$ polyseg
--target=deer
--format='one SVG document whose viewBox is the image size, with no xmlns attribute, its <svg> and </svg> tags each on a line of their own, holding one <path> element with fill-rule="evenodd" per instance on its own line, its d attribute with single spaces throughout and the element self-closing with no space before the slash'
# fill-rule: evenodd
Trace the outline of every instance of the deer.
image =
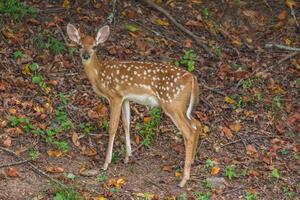
<svg viewBox="0 0 300 200">
<path fill-rule="evenodd" d="M 67 26 L 67 33 L 70 40 L 81 46 L 80 51 L 81 61 L 88 79 L 91 83 L 93 89 L 96 94 L 107 99 L 109 103 L 110 114 L 109 127 L 108 131 L 109 137 L 104 164 L 102 169 L 106 170 L 111 162 L 114 142 L 121 114 L 125 135 L 126 155 L 124 161 L 127 164 L 132 154 L 130 139 L 130 102 L 135 102 L 139 104 L 154 107 L 160 107 L 163 111 L 173 122 L 183 136 L 185 147 L 185 159 L 182 178 L 178 186 L 183 187 L 190 178 L 190 174 L 191 164 L 194 162 L 199 136 L 203 134 L 201 122 L 197 120 L 192 116 L 193 108 L 199 101 L 200 88 L 196 76 L 180 67 L 170 64 L 165 64 L 153 62 L 127 61 L 104 60 L 96 54 L 96 47 L 100 44 L 104 43 L 108 38 L 110 33 L 110 27 L 106 25 L 99 29 L 95 38 L 81 32 L 73 25 L 69 23 Z"/>
</svg>

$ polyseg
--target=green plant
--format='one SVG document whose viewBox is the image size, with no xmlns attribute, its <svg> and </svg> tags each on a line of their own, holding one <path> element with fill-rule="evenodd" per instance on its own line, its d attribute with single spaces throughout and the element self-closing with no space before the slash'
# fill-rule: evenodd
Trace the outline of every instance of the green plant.
<svg viewBox="0 0 300 200">
<path fill-rule="evenodd" d="M 205 162 L 205 166 L 206 168 L 210 168 L 214 166 L 213 161 L 212 160 L 208 158 Z"/>
<path fill-rule="evenodd" d="M 64 173 L 64 176 L 69 179 L 72 180 L 73 180 L 77 177 L 72 173 L 68 172 L 69 173 Z"/>
<path fill-rule="evenodd" d="M 20 118 L 15 116 L 10 116 L 8 119 L 11 126 L 15 127 L 22 123 L 27 123 L 25 124 L 29 123 L 29 118 L 25 117 L 24 118 Z"/>
<path fill-rule="evenodd" d="M 97 175 L 96 180 L 96 181 L 101 182 L 102 182 L 106 181 L 108 177 L 106 173 L 107 172 L 101 172 L 101 173 Z"/>
<path fill-rule="evenodd" d="M 25 5 L 21 2 L 18 0 L 0 0 L 0 14 L 6 14 L 10 16 L 15 21 L 19 21 L 23 19 L 25 17 L 29 15 L 33 15 L 37 13 L 37 9 Z"/>
<path fill-rule="evenodd" d="M 39 65 L 38 64 L 33 62 L 29 66 L 30 70 L 34 72 L 34 75 L 32 77 L 32 83 L 37 84 L 39 85 L 44 92 L 48 94 L 50 90 L 50 89 L 44 81 L 44 80 L 41 74 L 37 72 L 39 68 Z"/>
<path fill-rule="evenodd" d="M 204 18 L 208 18 L 209 16 L 209 12 L 208 8 L 204 8 L 202 11 L 202 13 L 204 17 Z"/>
<path fill-rule="evenodd" d="M 288 186 L 284 186 L 282 189 L 285 196 L 290 199 L 296 199 L 296 193 L 290 190 Z"/>
<path fill-rule="evenodd" d="M 83 200 L 83 197 L 73 189 L 71 188 L 63 188 L 59 190 L 55 195 L 53 199 L 54 200 Z"/>
<path fill-rule="evenodd" d="M 155 127 L 156 129 L 160 123 L 161 114 L 161 110 L 158 108 L 154 108 L 150 110 L 150 120 L 144 120 L 144 121 L 143 125 L 138 124 L 136 128 L 139 129 L 139 135 L 143 138 L 141 142 L 142 145 L 149 147 L 151 143 L 153 136 L 155 135 L 154 131 Z"/>
<path fill-rule="evenodd" d="M 281 110 L 283 106 L 283 104 L 281 96 L 276 96 L 273 98 L 273 102 L 274 104 L 276 109 Z"/>
<path fill-rule="evenodd" d="M 28 153 L 28 155 L 31 160 L 35 160 L 37 158 L 38 154 L 38 152 L 33 148 L 29 148 Z"/>
<path fill-rule="evenodd" d="M 229 165 L 231 166 L 226 166 L 225 169 L 224 174 L 225 172 L 225 176 L 231 180 L 233 180 L 231 179 L 237 177 L 236 170 L 234 165 Z"/>
<path fill-rule="evenodd" d="M 220 47 L 216 47 L 215 50 L 215 55 L 218 57 L 220 57 L 221 53 L 221 48 Z"/>
<path fill-rule="evenodd" d="M 64 152 L 68 152 L 69 149 L 69 145 L 67 141 L 53 141 L 52 144 L 53 144 L 60 150 Z"/>
<path fill-rule="evenodd" d="M 23 52 L 19 50 L 18 50 L 14 52 L 13 55 L 13 59 L 15 60 L 19 58 L 23 57 Z"/>
<path fill-rule="evenodd" d="M 114 164 L 116 164 L 117 158 L 117 156 L 113 151 L 112 156 L 111 163 Z"/>
<path fill-rule="evenodd" d="M 243 89 L 247 89 L 251 88 L 252 84 L 252 83 L 251 79 L 246 79 L 242 81 L 242 85 Z"/>
<path fill-rule="evenodd" d="M 281 178 L 280 177 L 280 174 L 278 170 L 279 169 L 274 168 L 271 173 L 272 178 L 277 179 Z"/>
<path fill-rule="evenodd" d="M 46 44 L 44 35 L 41 33 L 39 33 L 34 39 L 34 45 L 37 49 L 37 50 L 41 51 L 45 49 L 46 48 Z"/>
<path fill-rule="evenodd" d="M 180 194 L 180 196 L 178 196 L 178 198 L 175 199 L 182 200 L 186 200 L 187 199 L 185 194 Z"/>
<path fill-rule="evenodd" d="M 209 200 L 210 199 L 212 195 L 211 192 L 196 192 L 194 193 L 196 200 Z"/>
<path fill-rule="evenodd" d="M 247 200 L 255 200 L 256 199 L 256 195 L 251 192 L 246 192 L 244 199 Z"/>
<path fill-rule="evenodd" d="M 83 131 L 84 134 L 87 134 L 92 133 L 90 132 L 97 130 L 93 127 L 92 127 L 90 123 L 86 123 L 84 122 L 79 124 L 79 128 Z"/>
<path fill-rule="evenodd" d="M 212 183 L 207 179 L 206 179 L 202 181 L 202 186 L 207 189 L 212 189 Z"/>
<path fill-rule="evenodd" d="M 106 131 L 108 130 L 108 121 L 104 119 L 102 122 L 102 129 Z"/>
<path fill-rule="evenodd" d="M 65 49 L 65 47 L 62 42 L 61 42 L 57 39 L 51 36 L 48 38 L 48 42 L 50 49 L 50 51 L 55 55 L 63 53 Z"/>
<path fill-rule="evenodd" d="M 178 66 L 182 66 L 186 67 L 189 72 L 190 72 L 194 71 L 195 67 L 195 60 L 197 57 L 196 53 L 192 50 L 187 50 L 189 51 L 186 51 L 184 55 L 180 60 L 175 62 L 175 65 Z"/>
<path fill-rule="evenodd" d="M 77 51 L 78 50 L 74 47 L 70 47 L 69 46 L 68 51 L 69 56 L 73 57 Z"/>
</svg>

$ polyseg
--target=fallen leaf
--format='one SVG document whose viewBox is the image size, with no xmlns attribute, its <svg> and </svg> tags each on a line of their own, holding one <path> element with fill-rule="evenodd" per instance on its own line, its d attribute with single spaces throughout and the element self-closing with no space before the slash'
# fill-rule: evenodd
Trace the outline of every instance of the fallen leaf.
<svg viewBox="0 0 300 200">
<path fill-rule="evenodd" d="M 232 123 L 234 124 L 230 124 L 229 127 L 232 131 L 236 132 L 240 131 L 241 127 L 242 127 L 240 123 Z"/>
<path fill-rule="evenodd" d="M 220 170 L 220 168 L 215 166 L 211 168 L 211 174 L 214 175 L 218 174 Z"/>
<path fill-rule="evenodd" d="M 106 200 L 108 199 L 102 196 L 98 196 L 97 198 L 96 196 L 96 200 Z"/>
<path fill-rule="evenodd" d="M 12 108 L 11 107 L 8 111 L 9 113 L 13 115 L 16 114 L 16 109 Z"/>
<path fill-rule="evenodd" d="M 182 173 L 178 171 L 175 172 L 175 177 L 181 177 L 182 175 Z"/>
<path fill-rule="evenodd" d="M 48 150 L 47 152 L 48 156 L 53 157 L 61 157 L 63 154 L 63 152 L 59 150 Z"/>
<path fill-rule="evenodd" d="M 69 0 L 64 0 L 63 3 L 62 7 L 65 8 L 69 8 L 70 4 Z"/>
<path fill-rule="evenodd" d="M 99 170 L 93 169 L 89 170 L 85 170 L 80 172 L 80 173 L 82 176 L 91 177 L 95 176 L 99 174 Z"/>
<path fill-rule="evenodd" d="M 15 168 L 11 167 L 9 167 L 7 171 L 7 175 L 10 177 L 18 177 L 19 175 L 19 174 Z"/>
<path fill-rule="evenodd" d="M 151 121 L 151 117 L 144 117 L 144 120 L 143 118 L 144 123 L 149 123 Z"/>
<path fill-rule="evenodd" d="M 228 139 L 232 139 L 233 135 L 231 130 L 229 128 L 225 127 L 224 128 L 223 126 L 222 131 L 224 134 Z"/>
<path fill-rule="evenodd" d="M 139 135 L 136 135 L 135 137 L 135 141 L 138 146 L 140 142 L 140 138 Z"/>
<path fill-rule="evenodd" d="M 82 153 L 84 154 L 82 155 L 93 156 L 97 155 L 97 152 L 95 148 L 88 148 L 84 149 Z"/>
<path fill-rule="evenodd" d="M 186 39 L 184 40 L 183 41 L 183 46 L 186 48 L 192 48 L 193 41 L 190 39 Z"/>
<path fill-rule="evenodd" d="M 292 8 L 296 6 L 296 2 L 293 0 L 286 0 L 285 2 L 288 7 L 292 9 Z"/>
<path fill-rule="evenodd" d="M 226 97 L 224 98 L 225 102 L 229 103 L 230 104 L 234 104 L 237 102 L 235 100 L 228 96 L 224 96 Z"/>
<path fill-rule="evenodd" d="M 158 18 L 157 19 L 156 18 L 154 22 L 159 25 L 162 26 L 169 26 L 169 22 L 167 20 Z"/>
<path fill-rule="evenodd" d="M 172 170 L 172 166 L 166 165 L 168 166 L 164 166 L 163 169 L 163 171 L 171 172 Z"/>
<path fill-rule="evenodd" d="M 0 91 L 5 91 L 6 89 L 6 84 L 2 82 L 0 82 Z"/>
<path fill-rule="evenodd" d="M 252 155 L 257 154 L 257 151 L 255 147 L 249 144 L 249 145 L 246 146 L 246 151 L 248 155 Z"/>
<path fill-rule="evenodd" d="M 139 28 L 138 27 L 134 25 L 128 24 L 126 27 L 127 30 L 133 33 L 140 31 L 139 30 Z"/>
<path fill-rule="evenodd" d="M 23 65 L 22 74 L 26 75 L 30 75 L 31 73 L 30 68 L 30 64 L 28 63 Z"/>
<path fill-rule="evenodd" d="M 254 170 L 248 170 L 247 173 L 247 175 L 252 177 L 256 177 L 260 176 L 260 173 L 258 171 Z"/>
<path fill-rule="evenodd" d="M 97 112 L 92 110 L 89 110 L 88 113 L 88 117 L 92 119 L 98 119 L 99 116 Z"/>
<path fill-rule="evenodd" d="M 72 140 L 73 144 L 77 147 L 81 146 L 80 145 L 78 134 L 74 131 L 72 135 Z"/>
<path fill-rule="evenodd" d="M 9 147 L 11 146 L 12 142 L 11 137 L 7 136 L 4 140 L 3 142 L 3 146 L 8 148 Z"/>
<path fill-rule="evenodd" d="M 125 183 L 125 180 L 122 178 L 117 179 L 113 178 L 114 179 L 109 179 L 107 183 L 108 186 L 112 186 L 118 188 L 118 189 L 122 187 Z"/>
<path fill-rule="evenodd" d="M 283 20 L 287 18 L 287 12 L 288 11 L 284 10 L 281 12 L 280 13 L 277 17 L 279 20 Z"/>
<path fill-rule="evenodd" d="M 46 166 L 46 171 L 52 173 L 60 173 L 64 172 L 64 168 L 55 166 L 48 166 L 47 168 Z"/>
</svg>

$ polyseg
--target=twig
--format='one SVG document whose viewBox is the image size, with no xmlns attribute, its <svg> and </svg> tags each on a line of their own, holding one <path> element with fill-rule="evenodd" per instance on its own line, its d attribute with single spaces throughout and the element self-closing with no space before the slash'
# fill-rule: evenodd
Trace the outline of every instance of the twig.
<svg viewBox="0 0 300 200">
<path fill-rule="evenodd" d="M 222 96 L 226 96 L 227 95 L 222 92 L 210 87 L 203 82 L 202 83 L 203 87 L 206 89 L 218 94 Z"/>
<path fill-rule="evenodd" d="M 32 160 L 30 159 L 26 160 L 24 160 L 12 163 L 0 165 L 0 168 L 3 168 L 13 166 L 20 165 L 24 163 L 29 162 Z"/>
<path fill-rule="evenodd" d="M 12 155 L 21 161 L 23 161 L 24 162 L 28 164 L 30 168 L 37 172 L 39 174 L 47 178 L 53 182 L 57 184 L 62 187 L 67 187 L 67 186 L 55 179 L 48 175 L 43 171 L 37 168 L 36 166 L 29 162 L 25 162 L 27 160 L 25 160 L 21 157 L 19 156 L 14 152 L 6 148 L 0 146 L 0 150 L 4 151 Z"/>
<path fill-rule="evenodd" d="M 144 0 L 144 2 L 148 4 L 150 6 L 154 8 L 165 15 L 170 21 L 182 31 L 184 32 L 188 35 L 200 46 L 208 53 L 210 57 L 214 58 L 216 57 L 212 54 L 207 45 L 206 45 L 199 40 L 199 38 L 190 31 L 184 27 L 184 26 L 179 23 L 172 17 L 168 11 L 153 2 L 154 1 L 148 0 Z"/>
<path fill-rule="evenodd" d="M 300 51 L 300 48 L 285 46 L 286 45 L 277 44 L 267 43 L 266 45 L 265 43 L 265 48 L 270 48 L 275 47 L 281 49 L 292 51 Z"/>
</svg>

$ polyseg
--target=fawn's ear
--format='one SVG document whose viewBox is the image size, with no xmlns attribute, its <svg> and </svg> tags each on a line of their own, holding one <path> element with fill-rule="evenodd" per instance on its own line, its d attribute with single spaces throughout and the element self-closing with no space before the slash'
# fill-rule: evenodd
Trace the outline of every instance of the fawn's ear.
<svg viewBox="0 0 300 200">
<path fill-rule="evenodd" d="M 67 26 L 67 33 L 70 39 L 71 40 L 77 43 L 78 44 L 80 44 L 80 36 L 79 32 L 75 26 L 69 23 Z"/>
<path fill-rule="evenodd" d="M 110 30 L 108 25 L 105 25 L 107 26 L 103 26 L 97 33 L 95 46 L 96 45 L 97 45 L 106 41 L 107 40 L 110 33 Z"/>
</svg>

